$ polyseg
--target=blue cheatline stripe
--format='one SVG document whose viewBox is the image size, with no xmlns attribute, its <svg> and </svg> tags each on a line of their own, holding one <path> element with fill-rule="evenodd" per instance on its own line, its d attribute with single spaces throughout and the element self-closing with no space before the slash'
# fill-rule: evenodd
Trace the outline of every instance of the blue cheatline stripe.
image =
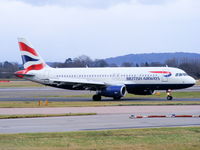
<svg viewBox="0 0 200 150">
<path fill-rule="evenodd" d="M 169 77 L 173 74 L 169 73 L 171 74 L 164 75 L 164 77 Z"/>
<path fill-rule="evenodd" d="M 35 59 L 30 57 L 26 55 L 22 55 L 22 60 L 24 65 L 26 62 L 33 61 L 38 61 L 40 59 Z"/>
</svg>

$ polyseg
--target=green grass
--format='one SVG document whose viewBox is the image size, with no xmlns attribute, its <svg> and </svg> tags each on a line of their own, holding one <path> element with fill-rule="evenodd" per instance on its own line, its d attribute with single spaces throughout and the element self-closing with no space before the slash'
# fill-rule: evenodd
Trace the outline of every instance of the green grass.
<svg viewBox="0 0 200 150">
<path fill-rule="evenodd" d="M 0 134 L 0 150 L 62 150 L 130 150 L 191 150 L 199 150 L 200 146 L 200 127 L 183 127 L 177 128 L 164 128 L 142 129 L 130 129 L 116 130 L 94 131 L 66 132 L 62 133 L 44 133 L 22 134 Z"/>
<path fill-rule="evenodd" d="M 11 101 L 13 102 L 5 101 L 1 101 L 0 104 L 0 108 L 29 108 L 48 107 L 89 107 L 108 106 L 139 106 L 150 105 L 148 106 L 155 105 L 200 105 L 200 101 L 159 101 L 135 101 L 137 102 L 131 101 L 125 101 L 121 100 L 123 101 L 101 101 L 99 102 L 91 101 L 77 102 L 79 101 L 71 102 L 49 102 L 48 106 L 42 105 L 43 106 L 39 106 L 37 102 L 27 101 L 28 102 L 20 101 Z"/>
<path fill-rule="evenodd" d="M 177 91 L 179 92 L 173 92 L 172 94 L 174 98 L 200 98 L 200 92 L 199 91 L 197 92 L 198 91 L 188 92 L 181 92 Z M 139 96 L 141 97 L 160 97 L 165 98 L 166 96 L 166 92 L 160 92 L 160 95 L 153 94 L 155 95 Z M 132 94 L 128 94 L 127 97 L 132 97 Z M 137 97 L 139 97 L 137 95 L 133 95 Z"/>
<path fill-rule="evenodd" d="M 69 116 L 76 116 L 91 115 L 96 115 L 96 113 L 67 113 L 65 114 L 26 114 L 22 115 L 24 114 L 20 115 L 22 114 L 18 115 L 0 115 L 0 119 L 8 119 L 23 118 L 31 118 L 46 117 L 54 117 Z"/>
<path fill-rule="evenodd" d="M 200 98 L 200 92 L 193 91 L 195 92 L 173 92 L 172 94 L 174 98 Z M 166 98 L 166 92 L 158 92 L 161 94 L 156 95 L 158 94 L 149 95 L 143 96 L 145 95 L 138 95 L 128 94 L 124 97 L 129 98 L 144 98 L 142 97 L 149 98 L 157 98 L 155 97 L 160 98 Z"/>
</svg>

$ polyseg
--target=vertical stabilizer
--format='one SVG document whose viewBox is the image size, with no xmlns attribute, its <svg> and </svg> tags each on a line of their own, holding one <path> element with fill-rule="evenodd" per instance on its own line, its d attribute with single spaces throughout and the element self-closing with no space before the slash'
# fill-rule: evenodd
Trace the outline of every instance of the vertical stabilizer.
<svg viewBox="0 0 200 150">
<path fill-rule="evenodd" d="M 38 53 L 33 47 L 30 42 L 29 42 L 24 38 L 18 38 L 19 47 L 20 49 L 23 63 L 24 69 L 28 71 L 33 70 L 40 70 L 46 67 L 47 66 L 43 59 L 41 57 Z"/>
</svg>

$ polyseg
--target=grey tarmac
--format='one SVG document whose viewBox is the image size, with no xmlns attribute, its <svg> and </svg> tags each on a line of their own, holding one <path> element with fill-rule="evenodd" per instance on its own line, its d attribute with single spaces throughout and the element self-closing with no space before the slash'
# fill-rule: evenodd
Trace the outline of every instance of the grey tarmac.
<svg viewBox="0 0 200 150">
<path fill-rule="evenodd" d="M 0 88 L 0 101 L 2 97 L 3 98 L 25 98 L 42 97 L 46 97 L 57 96 L 55 97 L 63 96 L 80 95 L 92 95 L 96 93 L 93 91 L 86 91 L 68 90 L 63 89 L 48 87 L 28 87 L 24 88 L 20 87 L 13 87 L 11 88 Z M 174 90 L 174 92 L 180 92 L 184 91 L 187 92 L 196 91 L 200 91 L 200 86 L 193 86 L 193 87 L 181 90 Z"/>
<path fill-rule="evenodd" d="M 96 93 L 92 91 L 81 91 L 67 90 L 49 87 L 31 87 L 21 88 L 17 87 L 19 88 L 0 88 L 0 101 L 36 101 L 40 100 L 59 101 L 92 101 L 92 97 L 81 97 L 81 95 L 92 95 Z M 135 98 L 122 98 L 121 102 L 122 101 L 166 101 L 166 98 L 140 98 L 139 97 L 137 98 L 133 97 Z M 175 101 L 200 101 L 200 98 L 174 98 Z M 174 91 L 174 92 L 189 91 L 200 91 L 200 86 L 194 86 L 192 87 L 187 89 Z M 113 99 L 111 98 L 103 97 L 102 101 L 113 101 Z"/>
<path fill-rule="evenodd" d="M 98 113 L 94 116 L 78 116 L 62 117 L 40 118 L 12 119 L 0 119 L 0 134 L 7 133 L 24 133 L 47 132 L 58 132 L 71 131 L 94 130 L 119 129 L 134 128 L 148 128 L 161 127 L 194 126 L 200 126 L 200 118 L 154 118 L 132 119 L 129 118 L 130 115 L 169 115 L 173 114 L 182 115 L 200 115 L 200 105 L 193 105 L 187 106 L 123 106 L 91 107 L 71 107 L 49 108 L 0 108 L 0 115 L 11 114 L 49 114 L 72 113 Z M 0 88 L 0 101 L 36 101 L 40 100 L 59 101 L 91 101 L 91 98 L 65 97 L 50 97 L 57 95 L 72 95 L 93 94 L 87 91 L 73 91 L 51 88 L 47 87 L 41 88 Z M 165 98 L 123 98 L 122 101 L 165 101 Z M 196 99 L 174 99 L 180 101 L 200 101 L 200 97 Z M 189 90 L 187 91 L 195 91 L 200 89 L 199 86 Z M 105 101 L 113 99 L 108 98 L 104 98 Z"/>
<path fill-rule="evenodd" d="M 179 106 L 171 105 L 167 105 L 165 106 L 110 106 L 102 107 L 104 106 L 98 107 L 57 107 L 37 108 L 0 108 L 0 115 L 4 115 L 21 114 L 55 114 L 74 113 L 88 113 L 107 114 L 129 114 L 131 113 L 136 115 L 147 114 L 161 115 L 162 114 L 168 115 L 169 114 L 189 114 L 200 115 L 200 105 L 177 105 Z"/>
<path fill-rule="evenodd" d="M 113 114 L 109 115 L 105 115 L 87 116 L 81 116 L 59 117 L 46 118 L 12 119 L 6 119 L 0 120 L 0 134 L 11 133 L 25 133 L 48 132 L 62 132 L 73 131 L 94 130 L 100 130 L 117 129 L 140 128 L 145 128 L 168 127 L 175 127 L 180 126 L 178 127 L 195 126 L 200 126 L 200 119 L 198 118 L 155 118 L 131 119 L 129 118 L 130 114 Z"/>
</svg>

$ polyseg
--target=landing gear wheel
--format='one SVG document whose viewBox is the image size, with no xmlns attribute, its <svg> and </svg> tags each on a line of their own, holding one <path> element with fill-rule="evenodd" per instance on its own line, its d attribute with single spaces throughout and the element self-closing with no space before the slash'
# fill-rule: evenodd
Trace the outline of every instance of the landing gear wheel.
<svg viewBox="0 0 200 150">
<path fill-rule="evenodd" d="M 171 96 L 167 96 L 167 100 L 172 100 L 174 98 Z"/>
<path fill-rule="evenodd" d="M 113 97 L 113 100 L 120 100 L 122 98 L 120 97 Z"/>
<path fill-rule="evenodd" d="M 94 95 L 93 97 L 93 101 L 101 101 L 101 95 Z"/>
<path fill-rule="evenodd" d="M 172 100 L 173 99 L 172 95 L 172 91 L 173 90 L 169 89 L 166 91 L 167 95 L 167 100 Z"/>
</svg>

